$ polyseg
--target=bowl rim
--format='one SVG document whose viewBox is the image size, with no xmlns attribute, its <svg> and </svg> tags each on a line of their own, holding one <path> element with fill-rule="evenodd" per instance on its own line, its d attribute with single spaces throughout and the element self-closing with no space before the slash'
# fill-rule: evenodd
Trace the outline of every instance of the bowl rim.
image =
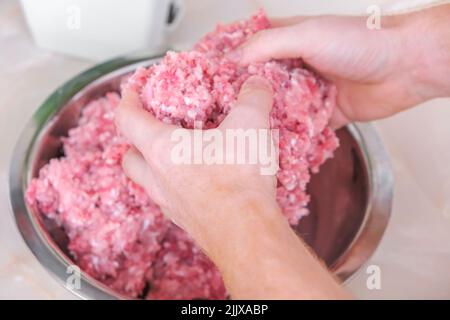
<svg viewBox="0 0 450 320">
<path fill-rule="evenodd" d="M 10 208 L 15 220 L 18 230 L 30 251 L 52 276 L 67 289 L 80 298 L 85 299 L 127 299 L 84 272 L 81 272 L 80 289 L 70 286 L 65 279 L 69 277 L 68 267 L 75 265 L 69 259 L 50 238 L 25 201 L 25 192 L 27 185 L 31 178 L 31 160 L 36 151 L 37 143 L 60 110 L 70 101 L 77 98 L 85 91 L 101 82 L 106 77 L 110 77 L 117 73 L 131 72 L 138 67 L 156 62 L 162 58 L 162 54 L 152 55 L 138 53 L 119 57 L 97 65 L 75 76 L 54 91 L 39 107 L 21 133 L 17 141 L 11 158 L 9 176 Z M 362 224 L 354 238 L 342 255 L 334 262 L 330 268 L 344 283 L 367 262 L 378 246 L 386 229 L 391 214 L 394 182 L 391 166 L 387 152 L 379 136 L 371 124 L 367 123 L 354 123 L 348 125 L 347 129 L 359 145 L 368 172 L 368 203 Z"/>
</svg>

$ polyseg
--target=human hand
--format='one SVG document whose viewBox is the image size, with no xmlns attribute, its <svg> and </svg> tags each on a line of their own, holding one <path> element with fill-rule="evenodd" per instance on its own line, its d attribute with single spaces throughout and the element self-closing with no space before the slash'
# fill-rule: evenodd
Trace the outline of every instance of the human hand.
<svg viewBox="0 0 450 320">
<path fill-rule="evenodd" d="M 175 163 L 171 151 L 175 146 L 172 136 L 177 129 L 177 134 L 193 136 L 193 131 L 162 123 L 143 108 L 138 94 L 128 88 L 123 93 L 121 102 L 116 112 L 116 123 L 120 131 L 135 147 L 129 150 L 124 157 L 123 164 L 126 175 L 144 188 L 150 196 L 161 208 L 164 214 L 185 230 L 208 252 L 213 245 L 212 238 L 219 233 L 216 228 L 227 225 L 226 220 L 233 221 L 234 212 L 222 212 L 224 208 L 231 209 L 243 205 L 251 198 L 263 199 L 269 207 L 276 208 L 276 170 L 270 175 L 261 175 L 259 164 L 214 164 L 208 165 Z M 252 77 L 243 85 L 235 106 L 218 128 L 209 130 L 219 130 L 225 138 L 226 129 L 269 129 L 269 113 L 272 107 L 272 93 L 270 85 L 264 78 Z M 278 210 L 274 210 L 275 219 L 284 218 Z M 267 138 L 272 145 L 272 150 L 276 150 L 269 134 Z M 234 222 L 244 218 L 241 217 Z"/>
<path fill-rule="evenodd" d="M 315 17 L 296 17 L 284 19 L 273 19 L 272 24 L 275 28 L 261 31 L 235 51 L 230 54 L 230 58 L 244 65 L 254 62 L 285 58 L 302 58 L 306 64 L 334 83 L 338 89 L 338 107 L 335 111 L 331 120 L 331 125 L 336 128 L 352 121 L 366 121 L 387 117 L 431 98 L 450 95 L 450 22 L 450 5 L 445 5 L 405 15 L 381 17 L 382 26 L 380 30 L 369 30 L 366 25 L 366 17 L 323 16 Z"/>
<path fill-rule="evenodd" d="M 152 199 L 160 206 L 164 214 L 191 235 L 196 242 L 219 268 L 227 288 L 233 298 L 258 299 L 342 299 L 350 297 L 327 270 L 296 235 L 281 212 L 276 201 L 276 170 L 270 175 L 261 175 L 261 164 L 175 164 L 170 154 L 174 147 L 172 136 L 174 132 L 193 135 L 193 131 L 162 123 L 142 108 L 138 94 L 128 89 L 123 92 L 122 99 L 116 111 L 116 124 L 120 131 L 135 147 L 129 150 L 122 161 L 126 175 L 144 188 Z M 217 129 L 222 132 L 231 129 L 269 129 L 269 115 L 272 105 L 272 94 L 268 81 L 258 77 L 251 77 L 243 85 L 236 104 Z M 273 146 L 272 136 L 267 135 L 264 142 Z"/>
</svg>

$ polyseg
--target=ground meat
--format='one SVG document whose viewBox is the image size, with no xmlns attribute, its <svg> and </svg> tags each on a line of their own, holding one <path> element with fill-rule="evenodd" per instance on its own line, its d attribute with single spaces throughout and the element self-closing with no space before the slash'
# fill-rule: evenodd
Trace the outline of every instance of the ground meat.
<svg viewBox="0 0 450 320">
<path fill-rule="evenodd" d="M 104 97 L 89 103 L 83 110 L 78 126 L 70 130 L 68 136 L 63 138 L 64 157 L 51 160 L 28 185 L 27 202 L 34 208 L 64 228 L 70 240 L 69 249 L 75 261 L 83 270 L 120 293 L 130 297 L 138 297 L 144 294 L 150 299 L 223 299 L 228 297 L 218 270 L 193 242 L 187 234 L 165 219 L 159 209 L 140 187 L 126 177 L 120 165 L 122 157 L 130 145 L 116 131 L 113 120 L 113 114 L 119 100 L 118 94 L 110 93 Z M 311 172 L 315 172 L 324 161 L 331 156 L 338 143 L 334 133 L 326 126 L 334 105 L 335 89 L 302 66 L 299 60 L 273 61 L 240 67 L 224 58 L 224 54 L 240 44 L 257 31 L 271 26 L 262 11 L 249 20 L 219 27 L 198 42 L 191 52 L 168 53 L 161 63 L 136 72 L 126 83 L 140 91 L 145 107 L 163 121 L 192 129 L 195 121 L 200 121 L 204 128 L 212 128 L 219 124 L 234 105 L 240 86 L 250 75 L 257 74 L 268 78 L 274 88 L 274 103 L 271 119 L 271 126 L 280 130 L 280 170 L 278 174 L 277 199 L 289 222 L 294 225 L 307 211 L 306 206 L 309 199 L 306 188 Z"/>
<path fill-rule="evenodd" d="M 40 170 L 39 176 L 31 181 L 27 191 L 27 199 L 29 204 L 64 228 L 70 240 L 69 249 L 75 261 L 83 270 L 122 294 L 132 297 L 138 297 L 150 282 L 150 298 L 210 298 L 223 299 L 227 295 L 219 273 L 215 267 L 193 243 L 189 236 L 164 218 L 160 210 L 146 194 L 144 190 L 126 177 L 121 166 L 121 160 L 129 145 L 116 131 L 113 119 L 114 110 L 120 99 L 118 93 L 111 93 L 100 99 L 90 102 L 83 110 L 78 126 L 69 131 L 68 137 L 63 138 L 64 157 L 52 160 Z"/>
<path fill-rule="evenodd" d="M 215 31 L 204 36 L 194 47 L 192 51 L 179 53 L 169 52 L 161 63 L 137 70 L 129 80 L 128 85 L 139 91 L 145 107 L 163 122 L 175 124 L 188 128 L 193 128 L 195 123 L 201 123 L 204 129 L 216 127 L 234 106 L 241 85 L 250 75 L 259 75 L 268 79 L 273 87 L 274 95 L 274 103 L 271 118 L 271 127 L 279 129 L 280 137 L 280 166 L 277 191 L 278 201 L 291 224 L 296 224 L 307 212 L 306 208 L 309 198 L 305 191 L 310 178 L 310 171 L 315 172 L 324 161 L 331 156 L 338 144 L 337 138 L 327 125 L 335 104 L 336 91 L 334 87 L 303 67 L 300 60 L 271 61 L 264 63 L 254 63 L 245 67 L 239 66 L 226 58 L 226 53 L 236 48 L 257 31 L 271 27 L 265 13 L 261 11 L 250 19 L 224 26 L 218 26 Z"/>
<path fill-rule="evenodd" d="M 184 231 L 178 228 L 171 228 L 167 233 L 158 256 L 153 266 L 154 270 L 150 279 L 151 285 L 151 290 L 149 291 L 148 298 L 153 299 L 224 299 L 227 295 L 220 273 L 218 271 L 209 259 L 205 256 Z"/>
</svg>

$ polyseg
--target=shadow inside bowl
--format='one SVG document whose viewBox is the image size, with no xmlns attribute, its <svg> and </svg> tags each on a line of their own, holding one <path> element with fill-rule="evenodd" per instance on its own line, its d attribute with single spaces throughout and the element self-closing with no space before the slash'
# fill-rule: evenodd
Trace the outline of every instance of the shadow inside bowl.
<svg viewBox="0 0 450 320">
<path fill-rule="evenodd" d="M 313 174 L 307 190 L 311 197 L 309 205 L 310 214 L 301 220 L 295 230 L 325 263 L 332 269 L 339 258 L 344 254 L 356 237 L 365 218 L 369 199 L 369 184 L 367 168 L 360 148 L 355 140 L 346 128 L 342 128 L 337 132 L 340 142 L 340 146 L 335 152 L 334 157 L 326 162 L 320 169 L 319 173 Z"/>
</svg>

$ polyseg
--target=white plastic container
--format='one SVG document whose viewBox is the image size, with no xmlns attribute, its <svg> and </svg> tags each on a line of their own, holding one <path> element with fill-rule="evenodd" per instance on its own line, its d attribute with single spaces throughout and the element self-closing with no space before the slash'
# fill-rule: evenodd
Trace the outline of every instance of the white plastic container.
<svg viewBox="0 0 450 320">
<path fill-rule="evenodd" d="M 182 0 L 21 0 L 22 7 L 31 32 L 37 45 L 55 51 L 84 58 L 95 60 L 102 60 L 107 59 L 136 50 L 162 47 L 165 43 L 167 32 L 175 26 L 181 17 L 182 7 Z"/>
</svg>

